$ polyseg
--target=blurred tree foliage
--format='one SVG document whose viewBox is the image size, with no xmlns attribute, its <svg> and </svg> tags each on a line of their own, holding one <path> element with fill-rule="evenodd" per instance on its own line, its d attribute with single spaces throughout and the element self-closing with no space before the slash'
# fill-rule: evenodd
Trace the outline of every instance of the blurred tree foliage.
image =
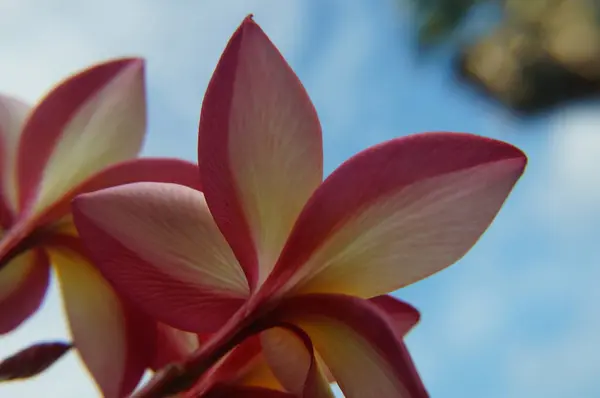
<svg viewBox="0 0 600 398">
<path fill-rule="evenodd" d="M 458 41 L 458 52 L 455 65 L 457 74 L 464 81 L 477 87 L 512 110 L 522 114 L 529 115 L 547 111 L 572 101 L 600 95 L 600 0 L 410 0 L 415 7 L 419 24 L 419 46 L 423 51 L 442 45 L 456 37 L 474 15 L 479 7 L 497 7 L 498 23 L 485 21 L 485 30 L 471 37 L 461 37 Z"/>
</svg>

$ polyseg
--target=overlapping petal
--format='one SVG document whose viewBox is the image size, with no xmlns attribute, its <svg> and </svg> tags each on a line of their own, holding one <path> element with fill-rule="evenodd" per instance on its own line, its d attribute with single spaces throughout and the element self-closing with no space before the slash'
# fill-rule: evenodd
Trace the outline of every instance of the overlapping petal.
<svg viewBox="0 0 600 398">
<path fill-rule="evenodd" d="M 71 211 L 71 201 L 77 194 L 93 192 L 102 189 L 137 182 L 164 182 L 173 183 L 199 189 L 200 185 L 199 170 L 196 164 L 184 160 L 173 158 L 139 158 L 125 161 L 108 167 L 95 174 L 74 188 L 51 207 L 46 210 L 45 214 L 35 222 L 39 225 L 44 224 L 60 218 Z"/>
<path fill-rule="evenodd" d="M 198 336 L 194 333 L 187 332 L 176 329 L 158 321 L 156 325 L 156 333 L 157 341 L 155 354 L 150 366 L 152 370 L 158 371 L 168 364 L 180 362 L 184 360 L 200 347 Z"/>
<path fill-rule="evenodd" d="M 259 345 L 259 350 L 251 358 L 236 379 L 236 384 L 247 386 L 263 387 L 275 390 L 284 390 L 284 389 L 280 382 L 274 374 L 262 351 L 262 346 Z"/>
<path fill-rule="evenodd" d="M 307 398 L 326 398 L 333 397 L 333 393 L 319 363 L 310 338 L 304 331 L 293 325 L 283 325 L 283 327 L 271 328 L 261 333 L 261 341 L 265 357 L 273 372 L 286 390 L 293 393 L 297 396 Z"/>
<path fill-rule="evenodd" d="M 0 95 L 0 188 L 1 204 L 0 209 L 0 225 L 6 227 L 8 221 L 5 212 L 16 213 L 18 208 L 18 193 L 16 163 L 16 154 L 22 129 L 31 109 L 29 105 L 15 98 L 4 95 Z"/>
<path fill-rule="evenodd" d="M 204 98 L 199 129 L 199 165 L 206 199 L 218 225 L 233 249 L 252 286 L 264 280 L 276 261 L 296 218 L 306 201 L 322 180 L 322 141 L 320 127 L 316 113 L 301 83 L 275 47 L 261 29 L 248 17 L 231 38 L 218 64 Z"/>
<path fill-rule="evenodd" d="M 321 374 L 321 378 L 330 382 L 335 382 L 335 379 L 319 355 L 315 351 L 313 359 L 306 349 L 301 339 L 292 332 L 283 328 L 273 328 L 261 333 L 264 354 L 280 379 L 289 391 L 298 392 L 300 384 L 304 380 L 301 375 L 305 374 L 311 361 L 317 361 Z M 389 323 L 398 341 L 402 341 L 406 334 L 418 323 L 420 316 L 419 312 L 405 303 L 389 295 L 373 297 L 369 301 L 381 311 L 380 315 Z"/>
<path fill-rule="evenodd" d="M 380 311 L 382 311 L 387 321 L 392 327 L 395 334 L 399 340 L 403 339 L 409 331 L 410 331 L 416 326 L 420 319 L 420 313 L 415 309 L 412 311 L 408 309 L 406 303 L 389 295 L 382 295 L 369 299 L 370 303 L 374 304 Z"/>
<path fill-rule="evenodd" d="M 181 185 L 161 183 L 134 183 L 82 195 L 75 199 L 73 206 L 74 221 L 93 259 L 107 279 L 113 283 L 116 289 L 157 319 L 181 330 L 197 332 L 213 332 L 223 325 L 244 302 L 249 293 L 249 287 L 239 264 L 214 222 L 201 192 Z"/>
<path fill-rule="evenodd" d="M 456 262 L 471 248 L 491 223 L 526 166 L 526 157 L 520 150 L 503 142 L 467 134 L 443 133 L 427 133 L 396 139 L 373 147 L 351 158 L 328 177 L 311 198 L 296 224 L 269 282 L 279 286 L 285 284 L 299 293 L 322 292 L 342 293 L 362 297 L 371 297 L 390 292 L 424 278 Z"/>
<path fill-rule="evenodd" d="M 68 234 L 77 237 L 77 233 L 72 223 L 70 203 L 75 195 L 88 192 L 92 192 L 109 187 L 122 185 L 134 182 L 168 182 L 196 188 L 200 187 L 197 164 L 174 158 L 139 158 L 122 162 L 106 168 L 95 174 L 62 196 L 59 200 L 39 214 L 33 217 L 27 213 L 18 220 L 5 235 L 0 243 L 0 257 L 19 244 L 23 244 L 24 239 L 31 236 L 32 232 L 37 230 L 37 241 L 53 234 Z"/>
<path fill-rule="evenodd" d="M 51 91 L 32 112 L 23 129 L 18 147 L 16 163 L 19 189 L 19 206 L 35 213 L 42 211 L 87 178 L 109 165 L 135 157 L 141 148 L 146 129 L 146 109 L 144 75 L 144 62 L 140 59 L 120 59 L 95 66 L 68 79 Z"/>
<path fill-rule="evenodd" d="M 394 331 L 393 326 L 387 321 L 384 313 L 375 305 L 368 301 L 348 296 L 334 295 L 311 294 L 284 300 L 274 315 L 298 326 L 309 336 L 316 350 L 330 370 L 347 398 L 363 398 L 378 397 L 382 398 L 423 397 L 428 396 L 404 344 Z M 412 313 L 416 310 L 405 304 L 405 312 Z"/>
<path fill-rule="evenodd" d="M 39 308 L 45 296 L 48 287 L 50 270 L 47 256 L 43 251 L 35 249 L 24 253 L 12 259 L 5 267 L 0 270 L 0 335 L 12 331 Z"/>
<path fill-rule="evenodd" d="M 213 385 L 227 383 L 232 384 L 236 384 L 247 375 L 261 358 L 262 354 L 261 349 L 260 342 L 257 336 L 251 336 L 235 347 L 220 360 L 213 368 L 211 372 L 207 376 L 203 384 L 208 385 Z"/>
<path fill-rule="evenodd" d="M 125 396 L 136 387 L 154 354 L 155 333 L 154 322 L 150 319 L 135 311 L 120 299 L 108 283 L 77 247 L 77 241 L 72 239 L 72 245 L 53 246 L 49 248 L 50 258 L 57 271 L 68 321 L 74 344 L 84 363 L 94 378 L 105 397 L 118 398 Z"/>
</svg>

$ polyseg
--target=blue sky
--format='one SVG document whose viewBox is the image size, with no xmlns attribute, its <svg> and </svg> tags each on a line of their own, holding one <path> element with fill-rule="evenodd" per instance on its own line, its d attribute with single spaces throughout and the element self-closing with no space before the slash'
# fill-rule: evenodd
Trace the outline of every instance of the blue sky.
<svg viewBox="0 0 600 398">
<path fill-rule="evenodd" d="M 150 129 L 144 154 L 195 158 L 198 115 L 204 90 L 225 43 L 245 15 L 251 12 L 300 76 L 315 104 L 323 126 L 326 171 L 330 171 L 351 155 L 373 144 L 404 134 L 433 130 L 466 131 L 503 139 L 522 147 L 531 158 L 528 169 L 493 226 L 466 257 L 448 270 L 396 293 L 422 311 L 422 321 L 407 341 L 432 397 L 463 398 L 537 397 L 552 398 L 600 396 L 600 313 L 596 304 L 600 298 L 600 252 L 597 239 L 600 222 L 600 181 L 595 164 L 600 153 L 600 119 L 592 106 L 571 108 L 547 118 L 522 123 L 453 81 L 446 58 L 440 55 L 422 65 L 414 57 L 409 13 L 394 0 L 375 2 L 309 0 L 222 1 L 218 2 L 140 0 L 81 3 L 75 0 L 48 2 L 5 0 L 0 5 L 0 90 L 34 101 L 61 78 L 92 63 L 123 55 L 141 55 L 148 58 Z M 98 396 L 74 354 L 70 355 L 37 379 L 0 387 L 4 397 L 32 397 L 43 391 L 47 397 Z M 67 336 L 56 286 L 41 311 L 14 334 L 0 339 L 1 357 L 34 341 Z"/>
</svg>

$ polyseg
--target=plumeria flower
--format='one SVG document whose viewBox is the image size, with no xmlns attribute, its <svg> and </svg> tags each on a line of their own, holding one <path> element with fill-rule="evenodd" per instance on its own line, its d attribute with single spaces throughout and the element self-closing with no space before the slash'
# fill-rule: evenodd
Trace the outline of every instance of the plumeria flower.
<svg viewBox="0 0 600 398">
<path fill-rule="evenodd" d="M 10 333 L 38 309 L 48 288 L 51 263 L 57 273 L 74 345 L 106 397 L 118 397 L 128 393 L 136 386 L 153 353 L 148 344 L 153 344 L 153 322 L 120 299 L 91 263 L 81 245 L 72 222 L 70 203 L 75 194 L 138 181 L 154 181 L 178 183 L 193 186 L 197 186 L 197 165 L 180 160 L 142 158 L 134 160 L 142 145 L 146 129 L 146 111 L 144 63 L 141 59 L 119 59 L 94 66 L 62 82 L 34 107 L 8 96 L 0 96 L 0 222 L 2 237 L 0 244 L 0 334 Z"/>
<path fill-rule="evenodd" d="M 330 371 L 346 397 L 427 397 L 402 340 L 405 332 L 394 328 L 393 315 L 416 313 L 407 305 L 384 295 L 443 270 L 463 257 L 490 225 L 525 168 L 526 156 L 518 149 L 506 143 L 469 134 L 449 133 L 425 133 L 391 140 L 367 149 L 346 161 L 323 181 L 322 137 L 318 117 L 301 83 L 263 31 L 248 17 L 228 42 L 208 87 L 201 110 L 198 156 L 202 191 L 168 183 L 136 183 L 82 195 L 74 200 L 75 224 L 99 269 L 117 289 L 155 318 L 175 328 L 196 333 L 216 333 L 190 364 L 210 370 L 206 363 L 225 347 L 239 343 L 248 335 L 260 333 L 261 350 L 275 376 L 288 391 L 303 397 L 331 396 L 320 380 Z"/>
</svg>

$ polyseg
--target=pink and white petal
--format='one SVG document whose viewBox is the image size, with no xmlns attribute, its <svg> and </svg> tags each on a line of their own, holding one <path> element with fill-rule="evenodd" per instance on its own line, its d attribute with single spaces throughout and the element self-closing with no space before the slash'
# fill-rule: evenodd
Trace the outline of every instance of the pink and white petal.
<svg viewBox="0 0 600 398">
<path fill-rule="evenodd" d="M 65 195 L 57 202 L 40 218 L 36 221 L 37 225 L 54 221 L 70 212 L 71 201 L 77 194 L 93 192 L 105 188 L 137 182 L 167 182 L 191 187 L 200 190 L 200 183 L 199 170 L 196 164 L 184 160 L 173 158 L 138 158 L 119 163 L 108 167 L 95 174 Z"/>
<path fill-rule="evenodd" d="M 395 334 L 399 340 L 403 339 L 418 323 L 420 320 L 420 314 L 418 310 L 406 303 L 390 295 L 381 295 L 383 296 L 372 297 L 369 301 L 378 307 L 381 311 L 385 313 L 387 320 L 393 328 Z"/>
<path fill-rule="evenodd" d="M 299 293 L 327 292 L 369 297 L 385 294 L 429 276 L 453 264 L 466 254 L 490 225 L 525 168 L 527 158 L 518 148 L 503 142 L 468 134 L 446 133 L 424 133 L 392 140 L 362 152 L 347 161 L 330 175 L 314 194 L 300 216 L 271 277 L 273 288 L 285 284 Z"/>
<path fill-rule="evenodd" d="M 240 386 L 224 385 L 214 386 L 214 388 L 200 397 L 205 398 L 297 398 L 296 395 L 281 391 L 258 387 Z M 188 398 L 192 398 L 191 394 Z M 198 397 L 194 395 L 193 397 Z"/>
<path fill-rule="evenodd" d="M 33 230 L 38 226 L 51 225 L 52 233 L 63 234 L 77 236 L 77 231 L 72 222 L 71 207 L 71 201 L 75 195 L 88 192 L 92 192 L 109 187 L 122 185 L 135 182 L 168 182 L 200 189 L 199 172 L 196 164 L 175 158 L 139 158 L 116 164 L 105 169 L 91 177 L 73 190 L 64 196 L 57 202 L 36 217 L 24 217 L 19 220 L 4 237 L 0 245 L 0 255 L 5 254 L 16 245 L 20 243 Z"/>
<path fill-rule="evenodd" d="M 259 337 L 254 335 L 247 338 L 241 343 L 234 348 L 226 355 L 213 367 L 208 375 L 205 385 L 214 385 L 225 382 L 230 383 L 234 383 L 244 376 L 249 369 L 253 362 L 261 356 L 261 347 Z"/>
<path fill-rule="evenodd" d="M 281 380 L 290 379 L 290 375 L 299 374 L 296 368 L 299 366 L 307 366 L 308 354 L 297 337 L 292 336 L 292 333 L 282 328 L 266 330 L 260 335 L 264 342 L 264 353 L 271 363 L 276 363 L 275 369 L 283 370 L 284 374 L 277 374 Z M 396 337 L 400 340 L 417 324 L 420 318 L 419 312 L 408 304 L 388 295 L 374 297 L 368 300 L 380 310 L 392 327 Z M 335 382 L 335 378 L 317 353 L 315 353 L 315 357 L 322 372 L 324 378 L 330 382 Z"/>
<path fill-rule="evenodd" d="M 156 346 L 156 351 L 150 367 L 152 370 L 157 371 L 161 369 L 165 366 L 177 362 L 181 362 L 200 347 L 198 337 L 196 334 L 179 330 L 159 322 L 156 325 L 156 335 L 157 339 Z"/>
<path fill-rule="evenodd" d="M 315 348 L 330 370 L 346 398 L 361 398 L 378 397 L 382 398 L 427 397 L 428 395 L 404 344 L 394 332 L 392 325 L 388 322 L 384 313 L 375 305 L 367 300 L 348 296 L 315 294 L 295 297 L 283 301 L 274 316 L 295 324 L 307 333 Z M 411 312 L 415 310 L 408 305 L 406 311 Z"/>
<path fill-rule="evenodd" d="M 0 182 L 0 187 L 1 207 L 10 214 L 16 214 L 18 207 L 18 190 L 16 164 L 16 157 L 20 136 L 27 117 L 32 107 L 18 99 L 0 94 Z M 7 222 L 2 211 L 2 219 L 0 219 L 0 225 L 6 227 Z"/>
<path fill-rule="evenodd" d="M 270 389 L 283 391 L 284 389 L 277 377 L 274 374 L 271 367 L 264 356 L 261 351 L 261 354 L 256 356 L 243 373 L 235 382 L 239 385 L 261 387 Z"/>
<path fill-rule="evenodd" d="M 137 156 L 142 144 L 146 130 L 146 103 L 145 96 L 144 63 L 140 58 L 115 60 L 94 66 L 67 79 L 50 92 L 33 111 L 24 127 L 19 147 L 17 160 L 20 207 L 36 214 L 48 207 L 86 179 L 106 167 Z"/>
<path fill-rule="evenodd" d="M 316 358 L 312 342 L 305 332 L 293 325 L 282 325 L 282 327 L 276 327 L 263 331 L 260 336 L 264 355 L 273 372 L 285 389 L 299 397 L 312 398 L 326 398 L 334 396 L 327 380 Z"/>
<path fill-rule="evenodd" d="M 127 395 L 136 387 L 153 356 L 156 338 L 154 323 L 151 319 L 133 310 L 130 305 L 123 302 L 99 272 L 80 251 L 69 247 L 49 247 L 50 258 L 57 272 L 66 313 L 74 344 L 85 365 L 93 377 L 105 398 L 119 398 Z"/>
<path fill-rule="evenodd" d="M 133 183 L 78 196 L 73 203 L 73 216 L 78 231 L 92 258 L 102 272 L 118 291 L 160 321 L 182 330 L 201 333 L 215 332 L 226 322 L 245 301 L 249 293 L 249 288 L 242 271 L 231 250 L 215 224 L 201 192 L 181 185 L 162 183 Z"/>
<path fill-rule="evenodd" d="M 322 142 L 320 126 L 316 112 L 305 90 L 285 60 L 258 25 L 248 16 L 231 38 L 219 62 L 208 87 L 202 108 L 199 131 L 199 162 L 203 187 L 210 208 L 219 227 L 230 244 L 253 286 L 263 280 L 272 268 L 299 213 L 312 193 L 322 181 Z"/>
<path fill-rule="evenodd" d="M 32 250 L 23 253 L 9 261 L 5 267 L 0 270 L 0 335 L 13 331 L 38 309 L 43 301 L 48 287 L 50 270 L 47 255 L 41 250 Z"/>
<path fill-rule="evenodd" d="M 205 396 L 209 391 L 213 391 L 216 387 L 225 385 L 232 386 L 249 386 L 266 388 L 276 390 L 283 390 L 281 386 L 266 363 L 262 354 L 261 345 L 258 335 L 252 335 L 244 340 L 235 347 L 208 370 L 188 393 L 190 397 Z"/>
<path fill-rule="evenodd" d="M 215 368 L 213 373 L 209 375 L 206 385 L 212 386 L 223 383 L 239 385 L 261 387 L 276 390 L 283 390 L 283 388 L 273 373 L 263 354 L 262 348 L 259 335 L 254 335 L 249 337 L 233 349 L 223 359 Z"/>
</svg>

